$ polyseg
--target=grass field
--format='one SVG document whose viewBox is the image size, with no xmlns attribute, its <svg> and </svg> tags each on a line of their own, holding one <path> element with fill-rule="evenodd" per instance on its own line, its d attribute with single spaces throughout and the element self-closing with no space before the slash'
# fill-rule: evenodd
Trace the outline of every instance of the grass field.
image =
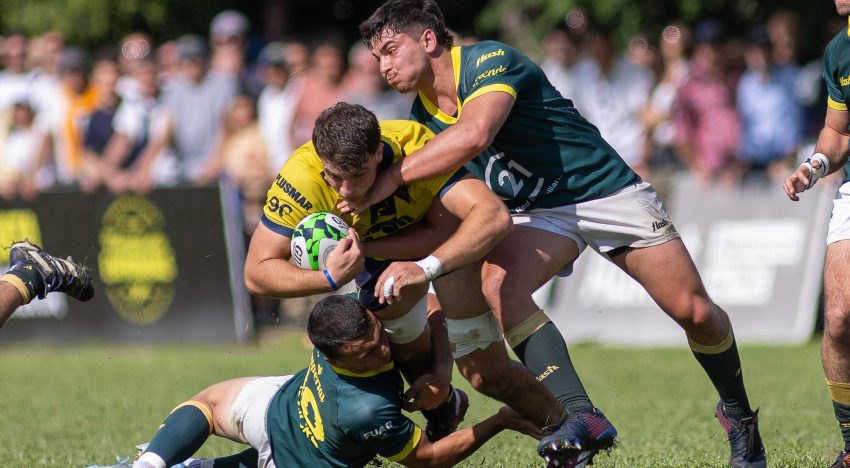
<svg viewBox="0 0 850 468">
<path fill-rule="evenodd" d="M 81 467 L 94 463 L 113 464 L 115 455 L 130 455 L 136 443 L 147 441 L 170 409 L 210 383 L 237 376 L 289 374 L 306 365 L 307 349 L 300 334 L 292 332 L 256 346 L 118 347 L 0 347 L 0 467 Z M 628 349 L 576 344 L 570 350 L 593 400 L 619 428 L 621 444 L 610 456 L 599 455 L 595 467 L 723 467 L 728 453 L 725 437 L 712 415 L 717 395 L 689 352 L 683 349 Z M 820 368 L 818 342 L 799 347 L 742 347 L 741 352 L 751 400 L 761 408 L 761 428 L 771 467 L 825 467 L 832 461 L 840 441 Z M 516 467 L 543 465 L 534 453 L 535 441 L 512 433 L 502 433 L 461 466 Z M 465 425 L 496 411 L 500 404 L 470 392 L 472 406 Z M 234 443 L 212 439 L 199 454 L 203 456 L 223 455 L 240 450 Z M 463 388 L 469 388 L 458 376 L 455 381 Z"/>
</svg>

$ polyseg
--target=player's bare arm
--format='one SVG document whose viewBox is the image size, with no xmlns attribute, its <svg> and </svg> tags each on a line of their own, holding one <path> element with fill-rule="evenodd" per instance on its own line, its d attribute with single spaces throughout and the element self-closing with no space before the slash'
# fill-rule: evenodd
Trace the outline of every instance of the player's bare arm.
<svg viewBox="0 0 850 468">
<path fill-rule="evenodd" d="M 850 135 L 847 128 L 850 123 L 850 112 L 843 110 L 838 110 L 828 107 L 824 126 L 819 135 L 815 150 L 815 155 L 823 155 L 828 163 L 828 167 L 823 164 L 823 160 L 814 156 L 806 163 L 801 164 L 794 173 L 785 180 L 784 189 L 791 200 L 799 201 L 798 195 L 813 186 L 817 178 L 823 177 L 843 168 L 848 158 L 848 139 Z"/>
<path fill-rule="evenodd" d="M 252 294 L 276 297 L 299 297 L 334 291 L 322 271 L 304 270 L 288 262 L 291 256 L 290 245 L 290 238 L 277 233 L 260 223 L 254 233 L 248 250 L 244 273 L 245 284 Z M 348 237 L 341 239 L 336 249 L 328 256 L 327 269 L 336 284 L 340 285 L 348 283 L 362 271 L 364 266 L 364 259 L 361 242 L 355 230 L 350 228 Z"/>
<path fill-rule="evenodd" d="M 453 466 L 468 457 L 489 440 L 502 431 L 508 429 L 539 439 L 543 435 L 541 429 L 529 421 L 525 420 L 509 407 L 504 406 L 494 415 L 474 425 L 455 432 L 435 443 L 431 443 L 423 436 L 416 448 L 405 458 L 399 462 L 404 465 L 410 467 L 434 467 Z"/>
<path fill-rule="evenodd" d="M 440 199 L 435 199 L 432 205 L 420 221 L 392 235 L 364 242 L 364 256 L 371 258 L 383 258 L 401 260 L 415 260 L 425 257 L 435 250 L 456 231 L 461 222 L 445 208 Z"/>
<path fill-rule="evenodd" d="M 389 196 L 401 185 L 448 173 L 461 167 L 474 158 L 489 146 L 507 118 L 515 102 L 513 96 L 504 92 L 497 91 L 484 94 L 465 104 L 457 123 L 440 133 L 422 148 L 379 174 L 367 196 L 355 206 L 345 201 L 337 206 L 345 213 L 361 212 L 372 204 Z"/>
<path fill-rule="evenodd" d="M 511 219 L 506 207 L 483 182 L 468 175 L 453 186 L 443 197 L 442 201 L 447 210 L 462 221 L 456 233 L 426 258 L 418 262 L 394 262 L 380 275 L 374 292 L 381 302 L 385 301 L 390 302 L 401 297 L 404 286 L 423 284 L 442 274 L 450 272 L 481 258 L 486 254 L 511 231 Z"/>
</svg>

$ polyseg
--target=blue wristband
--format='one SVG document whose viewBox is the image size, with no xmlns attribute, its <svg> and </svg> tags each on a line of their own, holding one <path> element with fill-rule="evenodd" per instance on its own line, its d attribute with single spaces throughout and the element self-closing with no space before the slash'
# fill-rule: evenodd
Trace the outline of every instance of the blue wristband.
<svg viewBox="0 0 850 468">
<path fill-rule="evenodd" d="M 327 269 L 322 270 L 328 282 L 334 291 L 335 291 L 339 288 L 338 287 L 332 278 Z"/>
</svg>

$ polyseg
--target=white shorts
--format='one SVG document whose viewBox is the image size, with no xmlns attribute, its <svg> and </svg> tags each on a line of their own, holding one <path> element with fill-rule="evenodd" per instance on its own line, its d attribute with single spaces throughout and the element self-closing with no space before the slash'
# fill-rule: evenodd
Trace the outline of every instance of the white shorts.
<svg viewBox="0 0 850 468">
<path fill-rule="evenodd" d="M 850 182 L 844 182 L 839 188 L 837 193 L 833 201 L 833 206 L 828 228 L 827 241 L 827 245 L 838 241 L 850 239 Z"/>
<path fill-rule="evenodd" d="M 645 181 L 626 187 L 604 198 L 559 207 L 536 209 L 512 216 L 514 225 L 541 229 L 571 239 L 576 242 L 580 253 L 588 246 L 602 254 L 624 247 L 638 248 L 659 245 L 680 236 L 663 207 L 660 199 L 650 184 Z M 572 271 L 572 264 L 559 271 L 558 276 L 568 276 Z"/>
<path fill-rule="evenodd" d="M 236 397 L 231 407 L 230 416 L 231 423 L 241 442 L 249 444 L 259 452 L 258 468 L 275 468 L 276 466 L 273 460 L 266 422 L 267 412 L 272 399 L 281 387 L 292 378 L 292 375 L 284 376 L 260 377 L 245 385 Z"/>
</svg>

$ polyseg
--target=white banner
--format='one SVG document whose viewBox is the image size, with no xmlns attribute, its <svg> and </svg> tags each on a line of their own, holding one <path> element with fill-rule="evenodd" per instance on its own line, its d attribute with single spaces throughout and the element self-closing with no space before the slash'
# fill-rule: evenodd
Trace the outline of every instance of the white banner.
<svg viewBox="0 0 850 468">
<path fill-rule="evenodd" d="M 737 340 L 742 343 L 800 343 L 810 339 L 815 325 L 817 305 L 820 293 L 825 240 L 835 186 L 822 182 L 795 203 L 790 201 L 779 186 L 758 188 L 703 187 L 689 177 L 683 176 L 675 180 L 665 205 L 694 260 L 712 299 L 729 313 L 733 323 Z M 568 342 L 585 341 L 634 345 L 686 345 L 686 340 L 680 327 L 663 313 L 641 286 L 604 257 L 588 248 L 576 262 L 573 276 L 555 279 L 537 293 L 535 298 L 560 329 Z"/>
</svg>

